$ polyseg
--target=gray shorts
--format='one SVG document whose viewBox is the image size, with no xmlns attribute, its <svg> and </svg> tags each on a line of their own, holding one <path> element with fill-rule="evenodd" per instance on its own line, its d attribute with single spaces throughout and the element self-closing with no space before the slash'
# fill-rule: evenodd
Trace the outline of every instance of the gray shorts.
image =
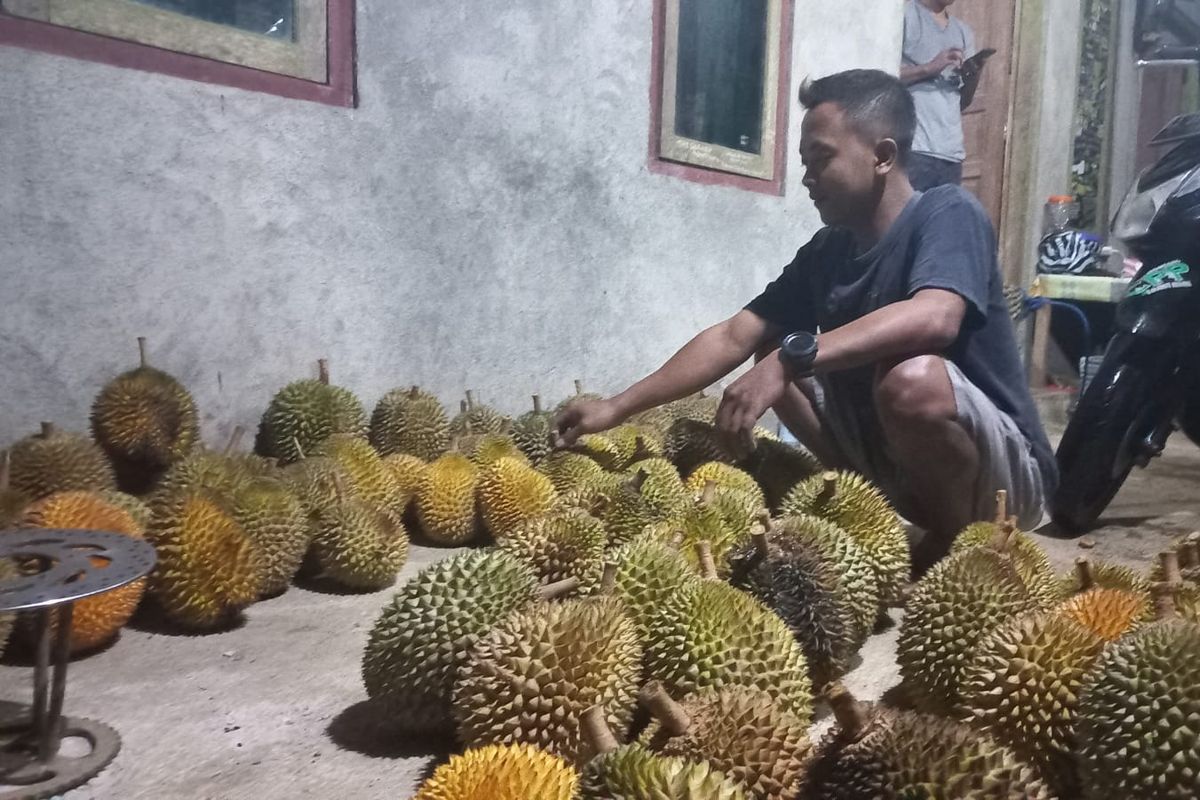
<svg viewBox="0 0 1200 800">
<path fill-rule="evenodd" d="M 968 380 L 956 364 L 946 359 L 945 365 L 954 391 L 959 422 L 971 437 L 980 454 L 980 471 L 973 494 L 976 519 L 991 519 L 994 514 L 996 492 L 1002 488 L 1008 493 L 1008 515 L 1016 516 L 1021 529 L 1031 530 L 1041 523 L 1045 502 L 1041 471 L 1030 444 L 1009 415 L 999 410 L 984 392 Z M 840 403 L 830 396 L 829 387 L 818 380 L 813 382 L 817 411 L 830 444 L 848 466 L 876 484 L 905 517 L 904 500 L 908 496 L 903 475 L 888 455 L 879 434 L 868 436 L 861 431 L 857 417 L 848 412 L 848 403 Z"/>
</svg>

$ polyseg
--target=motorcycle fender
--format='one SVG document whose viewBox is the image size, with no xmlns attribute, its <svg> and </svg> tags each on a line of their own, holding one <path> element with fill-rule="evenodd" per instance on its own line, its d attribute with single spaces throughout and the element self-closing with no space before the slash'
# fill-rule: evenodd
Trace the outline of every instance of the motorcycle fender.
<svg viewBox="0 0 1200 800">
<path fill-rule="evenodd" d="M 1200 270 L 1180 260 L 1174 260 L 1158 266 L 1145 268 L 1131 283 L 1125 297 L 1117 308 L 1116 321 L 1119 328 L 1134 334 L 1151 338 L 1194 339 L 1200 336 L 1200 279 Z"/>
</svg>

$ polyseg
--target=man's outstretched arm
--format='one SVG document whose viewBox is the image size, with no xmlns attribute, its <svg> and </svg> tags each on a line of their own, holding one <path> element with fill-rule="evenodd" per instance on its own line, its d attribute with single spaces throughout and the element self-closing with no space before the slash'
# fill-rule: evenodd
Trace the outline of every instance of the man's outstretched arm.
<svg viewBox="0 0 1200 800">
<path fill-rule="evenodd" d="M 710 385 L 750 358 L 766 339 L 779 336 L 779 328 L 750 311 L 742 310 L 732 317 L 699 333 L 657 370 L 619 394 L 604 400 L 574 404 L 563 411 L 556 422 L 560 445 L 570 445 L 581 435 L 605 430 L 620 424 L 634 414 L 689 395 Z"/>
</svg>

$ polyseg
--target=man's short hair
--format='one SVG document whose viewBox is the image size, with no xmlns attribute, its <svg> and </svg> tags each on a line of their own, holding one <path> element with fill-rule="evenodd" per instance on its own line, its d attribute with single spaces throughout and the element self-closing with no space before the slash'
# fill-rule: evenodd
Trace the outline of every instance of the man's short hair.
<svg viewBox="0 0 1200 800">
<path fill-rule="evenodd" d="M 826 102 L 836 103 L 859 133 L 870 139 L 891 138 L 898 146 L 900 164 L 906 163 L 912 148 L 916 124 L 916 114 L 913 99 L 899 78 L 879 70 L 856 69 L 843 72 L 802 84 L 798 100 L 808 111 Z"/>
</svg>

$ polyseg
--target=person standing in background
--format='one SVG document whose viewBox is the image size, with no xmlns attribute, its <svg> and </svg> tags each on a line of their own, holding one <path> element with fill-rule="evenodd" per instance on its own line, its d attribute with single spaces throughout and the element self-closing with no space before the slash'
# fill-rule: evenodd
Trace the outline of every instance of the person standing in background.
<svg viewBox="0 0 1200 800">
<path fill-rule="evenodd" d="M 905 0 L 902 60 L 900 76 L 913 98 L 917 113 L 917 126 L 908 173 L 914 189 L 924 191 L 940 185 L 961 183 L 965 153 L 962 113 L 973 101 L 984 62 L 983 58 L 977 58 L 974 35 L 969 26 L 959 19 L 950 15 L 948 9 L 956 0 Z"/>
</svg>

